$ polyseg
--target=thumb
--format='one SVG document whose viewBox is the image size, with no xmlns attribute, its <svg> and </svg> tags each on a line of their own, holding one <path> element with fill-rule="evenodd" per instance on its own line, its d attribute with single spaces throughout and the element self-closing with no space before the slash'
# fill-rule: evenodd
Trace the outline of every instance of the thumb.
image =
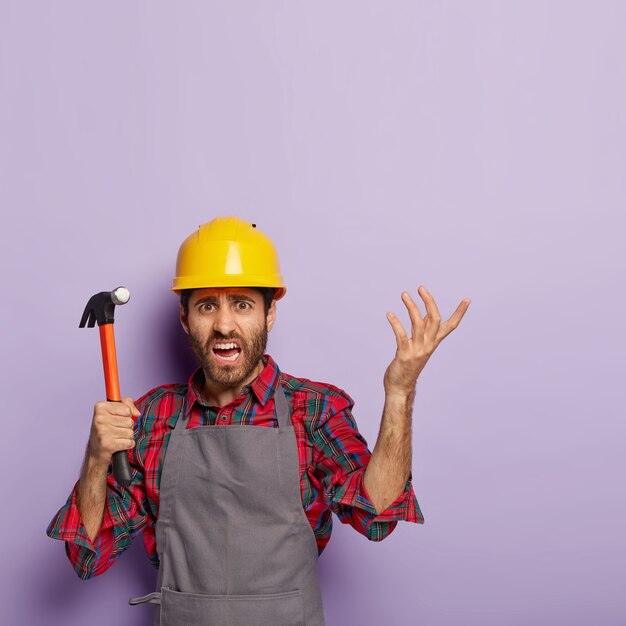
<svg viewBox="0 0 626 626">
<path fill-rule="evenodd" d="M 134 417 L 138 417 L 141 413 L 137 408 L 134 403 L 131 397 L 125 397 L 121 399 L 121 402 L 130 408 L 131 412 Z"/>
</svg>

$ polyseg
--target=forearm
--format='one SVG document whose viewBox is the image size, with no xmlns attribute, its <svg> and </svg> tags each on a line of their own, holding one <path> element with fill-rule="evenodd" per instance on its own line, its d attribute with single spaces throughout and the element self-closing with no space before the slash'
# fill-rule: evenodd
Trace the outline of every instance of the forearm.
<svg viewBox="0 0 626 626">
<path fill-rule="evenodd" d="M 383 511 L 403 492 L 411 470 L 411 419 L 415 390 L 409 393 L 386 391 L 385 402 L 379 435 L 364 475 L 364 485 L 378 514 Z"/>
<path fill-rule="evenodd" d="M 108 463 L 106 466 L 96 460 L 87 452 L 82 467 L 76 495 L 77 505 L 86 531 L 90 540 L 94 541 L 101 527 L 102 523 L 106 500 L 107 478 Z"/>
</svg>

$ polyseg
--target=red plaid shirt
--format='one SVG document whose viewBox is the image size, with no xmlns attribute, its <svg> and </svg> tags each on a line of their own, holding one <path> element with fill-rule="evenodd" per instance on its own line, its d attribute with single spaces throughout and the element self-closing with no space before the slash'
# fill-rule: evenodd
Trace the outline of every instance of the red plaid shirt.
<svg viewBox="0 0 626 626">
<path fill-rule="evenodd" d="M 136 423 L 135 447 L 128 451 L 133 480 L 128 488 L 121 488 L 114 480 L 110 466 L 107 482 L 107 496 L 101 529 L 93 542 L 88 537 L 76 504 L 76 484 L 65 504 L 53 518 L 47 530 L 48 536 L 65 541 L 67 555 L 79 576 L 85 579 L 105 572 L 132 542 L 133 537 L 142 531 L 147 553 L 152 563 L 158 567 L 154 525 L 158 517 L 160 477 L 168 441 L 177 417 L 177 408 L 186 398 L 186 410 L 190 415 L 188 428 L 207 425 L 226 426 L 233 424 L 277 427 L 273 396 L 279 378 L 291 409 L 291 417 L 296 436 L 300 466 L 300 484 L 303 506 L 316 538 L 320 555 L 331 537 L 333 510 L 342 523 L 348 523 L 370 540 L 381 541 L 391 533 L 399 520 L 420 523 L 424 521 L 413 490 L 410 475 L 403 493 L 384 511 L 378 515 L 363 485 L 363 476 L 371 455 L 366 442 L 359 432 L 351 412 L 354 402 L 346 393 L 334 386 L 282 373 L 269 355 L 264 355 L 265 368 L 251 384 L 244 386 L 239 396 L 223 407 L 208 406 L 197 393 L 203 379 L 202 369 L 195 370 L 187 385 L 166 385 L 151 390 L 135 403 L 141 414 Z"/>
</svg>

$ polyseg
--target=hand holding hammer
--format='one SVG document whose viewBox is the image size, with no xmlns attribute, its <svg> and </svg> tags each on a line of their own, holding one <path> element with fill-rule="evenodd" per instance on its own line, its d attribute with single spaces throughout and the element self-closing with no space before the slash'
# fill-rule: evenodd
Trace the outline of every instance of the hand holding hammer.
<svg viewBox="0 0 626 626">
<path fill-rule="evenodd" d="M 131 471 L 126 450 L 134 445 L 131 416 L 140 414 L 129 397 L 122 400 L 120 393 L 113 326 L 115 305 L 124 305 L 130 298 L 130 292 L 122 286 L 110 292 L 100 292 L 91 297 L 83 313 L 79 327 L 93 327 L 97 321 L 99 327 L 105 379 L 107 402 L 96 403 L 89 444 L 91 454 L 101 462 L 105 460 L 107 465 L 112 454 L 114 478 L 121 486 L 128 486 L 131 481 Z"/>
</svg>

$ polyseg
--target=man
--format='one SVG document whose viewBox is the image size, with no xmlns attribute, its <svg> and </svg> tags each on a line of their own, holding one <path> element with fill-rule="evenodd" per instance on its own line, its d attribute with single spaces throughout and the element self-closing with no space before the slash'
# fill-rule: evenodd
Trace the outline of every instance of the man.
<svg viewBox="0 0 626 626">
<path fill-rule="evenodd" d="M 464 299 L 450 319 L 443 324 L 435 302 L 423 286 L 419 292 L 428 312 L 422 320 L 418 307 L 406 291 L 402 297 L 411 317 L 412 333 L 410 339 L 395 314 L 386 314 L 397 339 L 396 355 L 384 374 L 385 403 L 379 438 L 371 454 L 351 414 L 353 399 L 337 387 L 284 374 L 266 350 L 267 337 L 276 320 L 276 302 L 286 294 L 274 246 L 254 225 L 235 218 L 219 218 L 201 226 L 180 247 L 172 291 L 180 295 L 180 320 L 200 366 L 185 385 L 166 385 L 152 390 L 137 401 L 96 402 L 88 446 L 80 478 L 66 503 L 52 520 L 47 535 L 65 541 L 67 553 L 80 578 L 89 578 L 107 570 L 141 530 L 151 562 L 159 567 L 157 591 L 130 603 L 156 603 L 155 625 L 198 624 L 240 626 L 324 626 L 323 609 L 316 564 L 331 535 L 332 512 L 370 539 L 378 542 L 388 536 L 399 520 L 424 523 L 411 483 L 411 413 L 417 378 L 437 345 L 458 325 L 470 301 Z M 113 452 L 127 449 L 133 477 L 128 489 L 116 484 L 110 465 Z"/>
</svg>

